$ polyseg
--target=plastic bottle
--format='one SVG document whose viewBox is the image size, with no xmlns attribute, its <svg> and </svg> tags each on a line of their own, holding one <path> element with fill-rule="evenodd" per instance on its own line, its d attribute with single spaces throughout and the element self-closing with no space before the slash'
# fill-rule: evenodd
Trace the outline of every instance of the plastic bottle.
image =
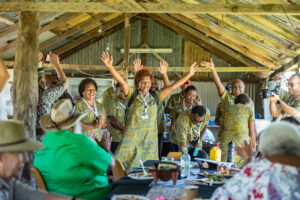
<svg viewBox="0 0 300 200">
<path fill-rule="evenodd" d="M 182 178 L 186 177 L 190 175 L 190 162 L 191 160 L 189 155 L 188 152 L 187 148 L 185 148 L 183 153 L 180 159 L 180 163 L 182 167 L 183 168 L 181 172 L 181 176 Z"/>
<path fill-rule="evenodd" d="M 210 151 L 210 160 L 217 161 L 217 162 L 221 162 L 221 149 L 219 147 L 219 142 L 218 142 L 216 147 L 213 147 Z"/>
</svg>

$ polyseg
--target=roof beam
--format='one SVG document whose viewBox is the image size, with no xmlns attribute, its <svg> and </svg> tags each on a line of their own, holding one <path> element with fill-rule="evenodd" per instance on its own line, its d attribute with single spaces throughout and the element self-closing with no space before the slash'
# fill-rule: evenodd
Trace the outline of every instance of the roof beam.
<svg viewBox="0 0 300 200">
<path fill-rule="evenodd" d="M 85 12 L 118 13 L 192 13 L 231 14 L 241 14 L 264 15 L 298 15 L 300 12 L 300 5 L 289 5 L 267 4 L 258 5 L 256 4 L 204 4 L 202 3 L 196 6 L 192 3 L 180 3 L 176 2 L 156 3 L 139 3 L 139 6 L 130 4 L 125 1 L 120 1 L 116 2 L 43 2 L 0 2 L 0 12 L 25 11 L 54 12 Z"/>
<path fill-rule="evenodd" d="M 263 67 L 216 67 L 216 71 L 219 72 L 267 72 L 271 71 L 267 68 Z M 61 64 L 62 69 L 72 69 L 77 70 L 75 69 L 84 70 L 107 70 L 107 66 L 95 65 L 81 65 L 65 64 Z M 188 72 L 190 68 L 186 67 L 169 67 L 167 72 Z M 210 70 L 205 68 L 201 67 L 197 69 L 197 72 L 210 72 Z M 8 66 L 14 66 L 14 61 L 4 61 L 4 64 Z M 159 71 L 159 67 L 155 67 L 143 67 L 150 70 L 151 71 Z M 53 68 L 53 66 L 52 65 L 48 63 L 44 63 L 43 66 L 45 68 Z M 115 70 L 120 70 L 124 67 L 122 66 L 115 66 Z M 133 72 L 133 66 L 129 66 L 129 70 Z"/>
<path fill-rule="evenodd" d="M 204 48 L 219 56 L 236 66 L 242 65 L 249 66 L 258 66 L 258 64 L 248 59 L 237 52 L 217 42 L 209 37 L 204 35 L 198 31 L 193 28 L 182 23 L 173 18 L 169 17 L 168 15 L 164 15 L 148 14 L 150 17 L 156 20 L 167 27 L 180 34 L 184 37 L 194 42 Z"/>
<path fill-rule="evenodd" d="M 3 16 L 0 16 L 0 23 L 3 23 L 9 25 L 14 25 L 15 24 L 14 21 L 11 20 Z"/>
</svg>

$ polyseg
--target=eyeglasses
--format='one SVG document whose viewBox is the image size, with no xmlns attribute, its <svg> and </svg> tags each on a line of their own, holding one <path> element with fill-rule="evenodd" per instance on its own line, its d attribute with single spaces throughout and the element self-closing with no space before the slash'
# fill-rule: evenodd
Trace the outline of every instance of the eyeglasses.
<svg viewBox="0 0 300 200">
<path fill-rule="evenodd" d="M 300 82 L 293 82 L 295 83 L 291 82 L 293 83 L 287 83 L 287 87 L 294 87 L 295 85 L 300 83 Z"/>
<path fill-rule="evenodd" d="M 198 124 L 203 122 L 205 120 L 203 119 L 202 121 L 198 121 L 195 116 L 195 114 L 191 113 L 191 118 L 194 124 Z"/>
</svg>

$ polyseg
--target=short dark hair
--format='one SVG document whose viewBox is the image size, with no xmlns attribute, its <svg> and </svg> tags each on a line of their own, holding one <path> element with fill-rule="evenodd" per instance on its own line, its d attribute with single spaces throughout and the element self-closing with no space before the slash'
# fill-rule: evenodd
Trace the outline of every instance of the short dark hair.
<svg viewBox="0 0 300 200">
<path fill-rule="evenodd" d="M 192 113 L 195 114 L 196 114 L 200 117 L 204 116 L 206 113 L 206 108 L 204 106 L 200 105 L 196 105 L 192 110 Z"/>
<path fill-rule="evenodd" d="M 83 91 L 84 93 L 85 87 L 88 83 L 89 84 L 94 84 L 96 90 L 97 92 L 98 87 L 97 89 L 97 85 L 96 81 L 90 78 L 85 78 L 87 79 L 83 79 L 80 83 L 78 89 L 78 91 L 81 97 L 83 97 L 83 93 L 82 95 Z"/>
<path fill-rule="evenodd" d="M 245 104 L 250 102 L 251 100 L 248 96 L 247 94 L 243 93 L 244 94 L 240 94 L 235 98 L 234 103 L 237 104 L 244 104 L 245 106 Z"/>
<path fill-rule="evenodd" d="M 197 92 L 197 90 L 195 86 L 191 85 L 189 85 L 185 90 L 184 92 L 186 93 L 190 90 L 193 90 Z"/>
</svg>

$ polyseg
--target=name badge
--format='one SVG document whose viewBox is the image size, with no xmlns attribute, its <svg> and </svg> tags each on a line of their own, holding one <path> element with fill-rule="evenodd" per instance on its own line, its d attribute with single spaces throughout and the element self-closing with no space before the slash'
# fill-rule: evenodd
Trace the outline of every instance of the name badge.
<svg viewBox="0 0 300 200">
<path fill-rule="evenodd" d="M 147 114 L 146 115 L 142 115 L 142 120 L 148 119 L 149 117 Z"/>
</svg>

